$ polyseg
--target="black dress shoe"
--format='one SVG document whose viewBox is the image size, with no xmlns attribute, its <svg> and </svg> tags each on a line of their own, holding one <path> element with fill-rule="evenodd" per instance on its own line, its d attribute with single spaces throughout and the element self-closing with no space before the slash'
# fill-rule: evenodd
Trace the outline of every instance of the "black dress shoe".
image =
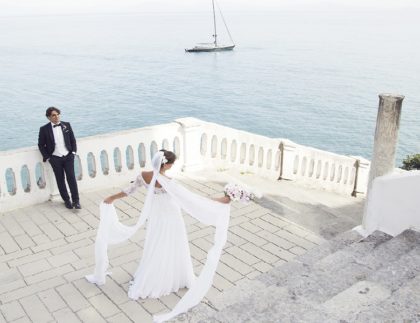
<svg viewBox="0 0 420 323">
<path fill-rule="evenodd" d="M 66 208 L 71 209 L 73 209 L 73 206 L 71 202 L 69 201 L 65 201 L 64 203 Z"/>
<path fill-rule="evenodd" d="M 79 202 L 73 202 L 73 207 L 76 209 L 81 209 L 82 208 Z"/>
</svg>

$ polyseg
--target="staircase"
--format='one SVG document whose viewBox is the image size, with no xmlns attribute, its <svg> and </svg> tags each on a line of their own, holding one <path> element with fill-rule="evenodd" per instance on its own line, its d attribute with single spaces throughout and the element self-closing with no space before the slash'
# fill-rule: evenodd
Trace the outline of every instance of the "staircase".
<svg viewBox="0 0 420 323">
<path fill-rule="evenodd" d="M 356 231 L 348 231 L 339 235 L 291 262 L 275 268 L 268 273 L 262 274 L 253 280 L 249 280 L 222 294 L 211 304 L 201 304 L 188 313 L 177 318 L 177 322 L 244 322 L 393 322 L 420 322 L 420 232 L 407 230 L 394 238 L 378 231 L 363 239 Z"/>
</svg>

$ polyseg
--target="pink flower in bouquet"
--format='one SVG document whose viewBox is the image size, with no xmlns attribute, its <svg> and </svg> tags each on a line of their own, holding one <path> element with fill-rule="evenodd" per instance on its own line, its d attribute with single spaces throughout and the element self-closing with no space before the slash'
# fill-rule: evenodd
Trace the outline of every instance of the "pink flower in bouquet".
<svg viewBox="0 0 420 323">
<path fill-rule="evenodd" d="M 239 201 L 245 203 L 249 202 L 255 198 L 255 196 L 252 192 L 237 184 L 230 183 L 225 186 L 224 190 L 225 196 L 227 196 L 233 201 Z"/>
</svg>

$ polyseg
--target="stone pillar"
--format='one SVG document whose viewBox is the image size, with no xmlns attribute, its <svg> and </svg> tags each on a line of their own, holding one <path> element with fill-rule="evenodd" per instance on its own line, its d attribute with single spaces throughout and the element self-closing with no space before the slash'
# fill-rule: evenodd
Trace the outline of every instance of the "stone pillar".
<svg viewBox="0 0 420 323">
<path fill-rule="evenodd" d="M 373 154 L 371 163 L 367 188 L 367 196 L 364 208 L 362 226 L 354 228 L 365 237 L 377 229 L 377 223 L 372 223 L 372 221 L 369 217 L 368 209 L 371 202 L 372 194 L 371 189 L 373 180 L 377 177 L 393 172 L 395 165 L 395 156 L 397 144 L 399 126 L 402 103 L 404 96 L 400 95 L 380 94 L 379 97 L 380 98 L 378 110 L 375 134 Z"/>
<path fill-rule="evenodd" d="M 61 197 L 58 189 L 54 173 L 52 168 L 49 162 L 48 161 L 44 163 L 43 162 L 43 166 L 45 171 L 45 179 L 47 187 L 48 188 L 50 189 L 50 195 L 49 200 L 52 201 L 61 201 Z"/>
<path fill-rule="evenodd" d="M 296 176 L 293 172 L 295 154 L 296 152 L 296 144 L 289 140 L 282 140 L 279 146 L 281 153 L 280 158 L 279 164 L 280 162 L 280 169 L 279 176 L 278 180 L 294 180 Z"/>
<path fill-rule="evenodd" d="M 202 123 L 198 119 L 190 117 L 177 119 L 174 121 L 181 125 L 183 132 L 183 144 L 181 153 L 183 157 L 183 164 L 181 168 L 183 172 L 193 171 L 197 171 L 203 169 L 203 159 L 200 152 L 200 148 L 202 127 Z"/>
<path fill-rule="evenodd" d="M 400 121 L 402 102 L 405 97 L 401 95 L 382 94 L 378 95 L 380 99 L 377 118 L 374 142 L 374 148 L 369 175 L 368 190 L 374 178 L 384 175 L 393 171 L 395 167 L 395 157 L 397 145 L 399 125 Z"/>
</svg>

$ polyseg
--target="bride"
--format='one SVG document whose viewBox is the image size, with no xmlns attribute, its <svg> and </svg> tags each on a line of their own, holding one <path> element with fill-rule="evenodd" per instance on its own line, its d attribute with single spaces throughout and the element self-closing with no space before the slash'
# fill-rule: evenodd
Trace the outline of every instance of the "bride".
<svg viewBox="0 0 420 323">
<path fill-rule="evenodd" d="M 119 243 L 128 240 L 147 220 L 147 227 L 143 254 L 128 291 L 128 297 L 134 300 L 141 298 L 158 298 L 176 291 L 187 286 L 189 290 L 170 313 L 153 317 L 156 322 L 163 322 L 181 313 L 198 304 L 205 295 L 212 283 L 214 274 L 226 239 L 230 210 L 230 198 L 226 196 L 218 198 L 209 199 L 196 194 L 189 191 L 164 174 L 171 168 L 176 158 L 175 153 L 165 150 L 161 150 L 155 154 L 152 160 L 153 171 L 142 172 L 131 185 L 122 191 L 106 198 L 100 207 L 100 222 L 95 243 L 95 273 L 86 277 L 89 282 L 99 284 L 104 284 L 107 273 L 108 261 L 107 251 L 108 245 Z M 216 226 L 214 245 L 208 253 L 207 260 L 198 278 L 195 277 L 191 260 L 187 234 L 181 211 L 185 211 L 193 217 L 205 224 Z M 137 224 L 133 226 L 126 226 L 119 222 L 113 203 L 117 199 L 133 194 L 136 190 L 143 186 L 148 190 L 143 208 Z"/>
</svg>

